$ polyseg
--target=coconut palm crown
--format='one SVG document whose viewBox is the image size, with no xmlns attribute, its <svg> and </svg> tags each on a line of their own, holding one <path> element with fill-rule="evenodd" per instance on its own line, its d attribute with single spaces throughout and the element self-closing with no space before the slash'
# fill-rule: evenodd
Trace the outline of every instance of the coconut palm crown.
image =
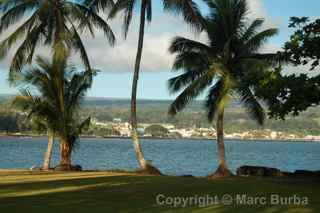
<svg viewBox="0 0 320 213">
<path fill-rule="evenodd" d="M 109 25 L 96 13 L 91 9 L 79 1 L 69 0 L 4 0 L 0 2 L 0 36 L 6 32 L 10 32 L 8 36 L 1 41 L 0 46 L 0 58 L 4 58 L 11 49 L 16 49 L 10 68 L 10 73 L 14 73 L 22 70 L 23 66 L 27 64 L 31 64 L 36 48 L 43 46 L 49 47 L 56 57 L 66 58 L 69 50 L 73 50 L 79 52 L 83 63 L 87 69 L 91 69 L 89 58 L 86 52 L 84 45 L 80 36 L 83 31 L 89 32 L 94 36 L 94 29 L 99 29 L 104 32 L 110 44 L 113 45 L 115 41 L 115 37 Z"/>
<path fill-rule="evenodd" d="M 75 67 L 68 64 L 66 58 L 63 64 L 53 61 L 51 62 L 46 59 L 41 57 L 37 57 L 36 60 L 38 66 L 22 71 L 20 81 L 17 82 L 22 86 L 21 95 L 16 97 L 13 102 L 13 104 L 28 113 L 29 117 L 34 117 L 39 118 L 45 121 L 47 127 L 58 135 L 60 139 L 61 153 L 61 160 L 60 164 L 67 167 L 71 167 L 71 151 L 78 140 L 81 133 L 84 128 L 87 128 L 90 122 L 90 118 L 80 120 L 78 114 L 80 105 L 87 91 L 91 87 L 94 73 L 91 71 L 78 72 Z M 61 80 L 63 81 L 64 89 L 64 102 L 60 101 L 59 89 Z M 63 73 L 63 79 L 60 78 L 60 73 Z M 67 151 L 66 152 L 62 146 L 66 146 Z"/>
</svg>

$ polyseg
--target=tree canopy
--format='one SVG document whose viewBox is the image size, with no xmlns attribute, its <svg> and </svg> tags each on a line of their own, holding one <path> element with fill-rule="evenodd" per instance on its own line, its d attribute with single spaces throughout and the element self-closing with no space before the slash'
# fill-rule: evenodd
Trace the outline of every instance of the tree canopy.
<svg viewBox="0 0 320 213">
<path fill-rule="evenodd" d="M 290 56 L 291 60 L 297 65 L 306 65 L 310 63 L 311 67 L 311 70 L 313 70 L 319 66 L 320 54 L 320 18 L 313 21 L 306 17 L 299 18 L 297 17 L 292 17 L 290 22 L 289 27 L 295 29 L 295 32 L 290 36 L 290 41 L 286 42 L 284 47 L 286 54 Z"/>
<path fill-rule="evenodd" d="M 161 125 L 150 125 L 152 126 L 148 126 L 145 130 L 145 134 L 149 134 L 156 137 L 164 137 L 168 135 L 169 133 L 168 129 L 164 127 Z"/>
<path fill-rule="evenodd" d="M 88 127 L 90 122 L 90 117 L 81 121 L 78 116 L 80 104 L 89 88 L 91 87 L 93 75 L 92 71 L 77 72 L 75 67 L 67 63 L 67 57 L 63 64 L 52 62 L 42 57 L 37 57 L 36 60 L 38 66 L 22 71 L 20 80 L 17 83 L 22 86 L 21 94 L 13 99 L 13 105 L 27 112 L 29 118 L 33 117 L 44 121 L 49 129 L 60 134 L 58 135 L 64 134 L 68 138 L 68 142 L 71 146 L 76 142 L 81 133 L 83 128 Z M 64 85 L 64 101 L 61 103 L 59 95 L 60 80 L 62 80 Z M 59 73 L 63 74 L 63 79 L 60 79 Z"/>
<path fill-rule="evenodd" d="M 307 65 L 310 65 L 310 70 L 302 70 L 305 73 L 298 75 L 283 75 L 279 69 L 260 78 L 260 88 L 258 94 L 265 98 L 269 105 L 270 117 L 283 119 L 290 114 L 296 116 L 310 107 L 315 106 L 320 104 L 320 75 L 314 75 L 314 71 L 319 68 L 320 52 L 320 19 L 317 19 L 311 22 L 307 17 L 298 18 L 296 17 L 292 17 L 289 27 L 296 29 L 296 30 L 290 38 L 290 41 L 286 42 L 284 46 L 284 53 L 290 60 L 294 66 Z M 305 69 L 306 66 L 301 67 L 301 69 Z"/>
</svg>

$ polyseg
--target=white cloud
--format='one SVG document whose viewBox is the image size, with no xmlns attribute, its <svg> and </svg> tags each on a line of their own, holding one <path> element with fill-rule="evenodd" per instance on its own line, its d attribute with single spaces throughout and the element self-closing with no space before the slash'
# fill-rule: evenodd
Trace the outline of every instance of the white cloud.
<svg viewBox="0 0 320 213">
<path fill-rule="evenodd" d="M 117 42 L 116 46 L 112 48 L 107 45 L 106 39 L 102 33 L 98 33 L 94 39 L 87 37 L 84 41 L 86 47 L 91 60 L 92 65 L 97 68 L 107 72 L 125 72 L 132 71 L 137 50 L 138 34 L 138 24 L 135 18 L 130 29 L 131 29 L 126 40 L 122 39 L 121 20 L 118 18 L 112 22 L 113 29 L 117 38 Z M 180 20 L 167 14 L 162 14 L 154 17 L 153 21 L 150 25 L 146 25 L 146 30 L 144 39 L 143 56 L 141 66 L 141 70 L 150 72 L 161 71 L 170 69 L 173 61 L 173 56 L 169 54 L 168 49 L 171 40 L 176 36 L 194 37 L 192 33 L 184 23 Z"/>
<path fill-rule="evenodd" d="M 141 68 L 142 71 L 153 72 L 166 70 L 170 70 L 173 60 L 173 56 L 168 53 L 168 48 L 171 40 L 176 36 L 183 36 L 204 41 L 205 39 L 203 35 L 196 37 L 185 23 L 181 19 L 165 14 L 155 16 L 152 23 L 146 26 L 145 40 Z M 119 39 L 117 44 L 114 48 L 108 47 L 102 34 L 100 34 L 94 39 L 87 39 L 85 41 L 93 66 L 107 72 L 127 72 L 132 70 L 136 53 L 138 34 L 138 26 L 137 19 L 134 19 L 128 38 L 126 41 Z M 258 18 L 265 18 L 266 22 L 263 28 L 270 27 L 279 27 L 279 20 L 275 20 L 268 16 L 261 0 L 249 0 L 250 14 L 248 14 L 249 19 Z M 121 37 L 121 21 L 119 18 L 112 22 L 113 28 L 119 38 Z M 276 51 L 281 48 L 274 44 L 267 44 L 264 48 L 264 52 Z"/>
<path fill-rule="evenodd" d="M 130 72 L 132 71 L 136 54 L 138 35 L 138 28 L 137 15 L 134 19 L 127 40 L 122 40 L 122 17 L 120 16 L 111 22 L 111 26 L 115 33 L 117 38 L 117 44 L 113 48 L 108 45 L 107 41 L 102 32 L 97 32 L 95 38 L 91 38 L 88 34 L 84 36 L 84 43 L 91 61 L 92 66 L 106 72 Z M 171 16 L 165 13 L 155 15 L 151 24 L 146 26 L 145 40 L 141 68 L 142 71 L 150 72 L 165 71 L 170 69 L 173 61 L 173 56 L 168 53 L 168 48 L 171 40 L 176 36 L 181 36 L 200 40 L 204 41 L 206 39 L 203 35 L 196 37 L 186 24 L 179 18 Z M 261 0 L 249 0 L 249 4 L 251 12 L 249 15 L 250 19 L 259 17 L 263 17 L 267 20 L 272 20 L 267 14 Z M 13 51 L 11 51 L 10 57 L 7 57 L 2 64 L 7 67 L 10 63 Z M 268 45 L 264 48 L 267 50 L 276 50 L 275 45 Z M 276 22 L 272 21 L 268 21 L 265 26 L 275 26 Z M 75 57 L 73 61 L 76 64 L 81 64 L 79 57 Z M 37 52 L 43 54 L 45 51 L 41 49 Z"/>
</svg>

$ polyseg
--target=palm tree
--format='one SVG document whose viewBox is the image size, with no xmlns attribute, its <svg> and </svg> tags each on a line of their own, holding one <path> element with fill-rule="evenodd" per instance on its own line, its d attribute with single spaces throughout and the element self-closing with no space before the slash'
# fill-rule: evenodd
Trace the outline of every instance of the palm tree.
<svg viewBox="0 0 320 213">
<path fill-rule="evenodd" d="M 21 96 L 16 97 L 14 104 L 27 111 L 30 117 L 35 117 L 45 121 L 45 122 L 52 137 L 56 132 L 60 139 L 60 168 L 64 170 L 68 170 L 72 169 L 71 160 L 71 155 L 74 145 L 78 140 L 81 133 L 84 128 L 87 128 L 90 122 L 90 117 L 80 122 L 78 113 L 81 102 L 87 90 L 91 87 L 92 83 L 93 73 L 91 69 L 84 72 L 77 72 L 74 66 L 68 65 L 67 58 L 60 64 L 55 61 L 51 62 L 41 57 L 37 57 L 36 60 L 38 66 L 22 72 L 18 84 L 26 86 L 21 91 Z M 63 83 L 64 89 L 63 102 L 60 101 L 60 92 L 61 80 Z M 35 93 L 41 95 L 34 95 L 29 91 L 35 91 Z M 63 73 L 63 79 L 61 79 L 59 73 Z M 60 109 L 64 109 L 63 113 Z"/>
<path fill-rule="evenodd" d="M 51 48 L 53 53 L 53 62 L 58 64 L 54 66 L 63 65 L 71 50 L 79 52 L 83 63 L 87 70 L 91 70 L 90 62 L 83 43 L 80 36 L 81 32 L 88 31 L 94 36 L 94 28 L 102 30 L 108 39 L 109 43 L 113 45 L 115 41 L 114 35 L 109 25 L 95 12 L 80 1 L 66 0 L 4 0 L 0 2 L 0 11 L 2 14 L 0 21 L 0 35 L 10 27 L 16 24 L 19 26 L 12 33 L 0 43 L 0 59 L 6 56 L 16 43 L 19 45 L 13 57 L 10 68 L 10 79 L 13 80 L 16 73 L 20 72 L 26 64 L 32 64 L 34 53 L 37 47 L 41 45 Z M 57 116 L 64 120 L 67 114 L 65 107 L 66 105 L 64 97 L 65 93 L 64 82 L 64 73 L 56 73 L 56 88 L 59 95 L 59 102 L 60 112 Z M 63 71 L 63 69 L 54 69 L 58 72 Z M 65 140 L 67 140 L 66 137 L 59 137 Z"/>
<path fill-rule="evenodd" d="M 2 14 L 0 21 L 0 35 L 10 27 L 17 25 L 19 26 L 6 38 L 0 44 L 0 59 L 7 55 L 9 50 L 16 44 L 20 44 L 19 45 L 13 57 L 9 72 L 13 74 L 22 69 L 25 64 L 31 64 L 35 50 L 38 46 L 47 46 L 51 48 L 55 57 L 65 58 L 68 54 L 69 50 L 79 51 L 82 60 L 87 70 L 91 69 L 90 62 L 83 43 L 80 36 L 80 33 L 87 30 L 94 36 L 94 28 L 102 30 L 108 38 L 109 43 L 113 45 L 115 41 L 114 35 L 109 25 L 96 13 L 91 9 L 78 1 L 68 0 L 4 0 L 0 2 L 0 11 Z"/>
<path fill-rule="evenodd" d="M 180 37 L 175 38 L 171 45 L 169 50 L 172 54 L 176 54 L 173 70 L 183 70 L 183 73 L 169 80 L 169 88 L 170 92 L 175 93 L 182 91 L 171 105 L 169 109 L 169 114 L 174 115 L 185 108 L 188 103 L 206 92 L 205 108 L 206 108 L 209 121 L 212 122 L 216 115 L 217 145 L 218 145 L 219 167 L 211 177 L 228 176 L 231 174 L 226 161 L 224 139 L 224 133 L 223 124 L 225 108 L 229 100 L 233 97 L 239 98 L 246 108 L 248 112 L 259 124 L 263 124 L 265 117 L 264 109 L 255 95 L 255 89 L 258 85 L 256 79 L 260 74 L 268 71 L 268 69 L 278 58 L 277 54 L 262 54 L 258 52 L 266 41 L 277 33 L 277 29 L 267 29 L 262 31 L 258 31 L 265 21 L 262 19 L 257 19 L 250 22 L 247 16 L 248 12 L 247 0 L 206 0 L 211 13 L 205 19 L 203 32 L 207 34 L 208 42 L 204 43 Z"/>
<path fill-rule="evenodd" d="M 113 18 L 122 10 L 124 13 L 124 21 L 123 26 L 125 39 L 127 36 L 135 8 L 140 2 L 140 19 L 139 34 L 138 45 L 134 69 L 134 73 L 132 86 L 131 103 L 131 129 L 132 127 L 131 135 L 138 161 L 141 169 L 146 172 L 154 174 L 161 174 L 160 171 L 153 166 L 145 158 L 139 141 L 137 127 L 138 129 L 137 112 L 137 94 L 138 84 L 143 48 L 145 25 L 146 21 L 151 22 L 152 20 L 152 0 L 119 0 L 113 4 L 111 0 L 86 0 L 86 4 L 98 11 L 112 8 L 108 17 Z M 174 13 L 183 14 L 184 20 L 189 23 L 197 29 L 201 29 L 201 15 L 198 6 L 191 0 L 162 0 L 165 11 L 166 10 Z"/>
</svg>

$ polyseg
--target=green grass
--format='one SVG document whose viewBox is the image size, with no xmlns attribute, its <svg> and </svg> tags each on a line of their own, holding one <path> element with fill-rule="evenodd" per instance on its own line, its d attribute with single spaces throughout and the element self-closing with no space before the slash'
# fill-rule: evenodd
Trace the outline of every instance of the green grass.
<svg viewBox="0 0 320 213">
<path fill-rule="evenodd" d="M 270 179 L 246 178 L 235 178 L 211 181 L 201 178 L 163 177 L 139 176 L 132 174 L 118 173 L 96 172 L 64 173 L 15 171 L 10 171 L 0 170 L 0 213 L 7 213 L 21 212 L 32 213 L 63 213 L 67 212 L 76 213 L 93 213 L 136 212 L 140 213 L 145 212 L 196 212 L 201 213 L 205 212 L 232 213 L 236 212 L 253 213 L 259 212 L 268 213 L 277 213 L 284 212 L 299 213 L 320 212 L 320 181 L 310 180 Z M 309 205 L 304 206 L 292 205 L 273 206 L 269 204 L 264 206 L 246 206 L 242 205 L 232 206 L 214 205 L 205 207 L 193 206 L 189 206 L 186 208 L 167 206 L 159 206 L 156 202 L 156 198 L 158 194 L 174 197 L 178 196 L 182 197 L 214 195 L 221 197 L 225 194 L 247 194 L 253 196 L 264 196 L 268 197 L 274 193 L 285 197 L 294 195 L 308 197 Z"/>
</svg>

